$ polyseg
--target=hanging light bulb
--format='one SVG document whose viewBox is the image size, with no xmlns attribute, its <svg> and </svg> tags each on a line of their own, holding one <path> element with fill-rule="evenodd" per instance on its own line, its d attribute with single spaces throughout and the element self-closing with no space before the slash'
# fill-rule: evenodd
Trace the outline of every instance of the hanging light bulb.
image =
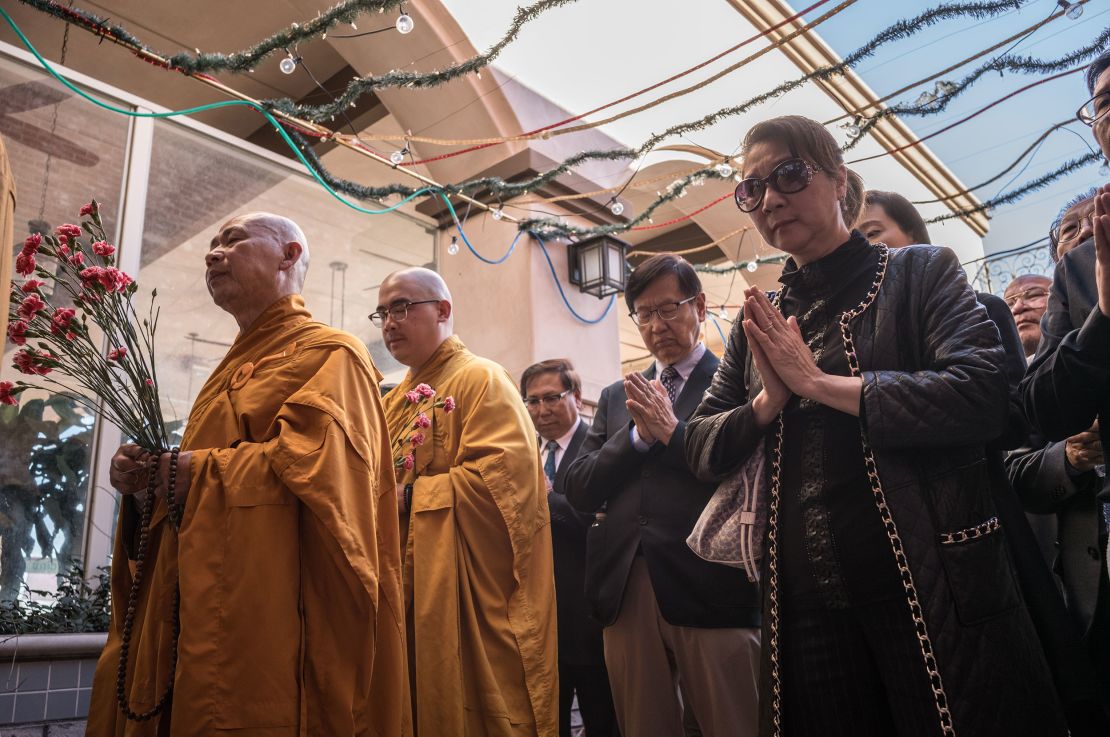
<svg viewBox="0 0 1110 737">
<path fill-rule="evenodd" d="M 755 261 L 748 262 L 746 267 L 747 271 L 754 273 L 758 268 L 758 263 Z"/>
<path fill-rule="evenodd" d="M 296 70 L 298 61 L 291 53 L 279 62 L 279 68 L 281 72 L 287 75 L 293 74 Z"/>
<path fill-rule="evenodd" d="M 398 32 L 404 35 L 410 33 L 414 28 L 414 22 L 412 18 L 404 12 L 397 19 L 395 26 Z"/>
<path fill-rule="evenodd" d="M 503 211 L 500 207 L 491 211 L 491 216 L 494 220 L 499 221 L 503 219 L 504 215 Z"/>
<path fill-rule="evenodd" d="M 458 239 L 457 236 L 452 236 L 451 242 L 447 247 L 447 253 L 452 256 L 456 255 L 459 251 Z"/>
<path fill-rule="evenodd" d="M 727 162 L 722 162 L 715 167 L 716 172 L 723 178 L 727 178 L 732 176 L 734 171 L 731 165 Z"/>
<path fill-rule="evenodd" d="M 925 107 L 935 102 L 936 102 L 937 97 L 935 93 L 931 91 L 924 91 L 916 98 L 915 105 L 918 107 Z"/>
<path fill-rule="evenodd" d="M 861 134 L 860 117 L 856 117 L 851 121 L 843 125 L 843 126 L 848 136 L 853 139 L 859 137 Z"/>
<path fill-rule="evenodd" d="M 399 165 L 403 162 L 406 155 L 408 153 L 407 148 L 402 148 L 401 150 L 396 150 L 390 154 L 390 160 L 394 166 Z"/>
<path fill-rule="evenodd" d="M 618 216 L 622 215 L 625 209 L 625 207 L 623 203 L 617 200 L 615 200 L 610 204 L 609 208 L 613 215 Z"/>
<path fill-rule="evenodd" d="M 1067 0 L 1058 0 L 1058 5 L 1064 9 L 1065 15 L 1068 18 L 1072 20 L 1076 20 L 1080 18 L 1084 11 L 1082 4 L 1075 2 L 1070 2 Z"/>
</svg>

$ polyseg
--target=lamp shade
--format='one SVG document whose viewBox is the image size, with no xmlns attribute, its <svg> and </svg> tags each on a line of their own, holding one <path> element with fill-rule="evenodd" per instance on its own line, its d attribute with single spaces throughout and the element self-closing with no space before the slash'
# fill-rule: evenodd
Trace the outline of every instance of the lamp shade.
<svg viewBox="0 0 1110 737">
<path fill-rule="evenodd" d="M 570 244 L 568 254 L 570 282 L 579 287 L 582 292 L 594 295 L 600 299 L 624 291 L 627 283 L 626 259 L 629 248 L 627 243 L 608 235 L 600 235 Z"/>
</svg>

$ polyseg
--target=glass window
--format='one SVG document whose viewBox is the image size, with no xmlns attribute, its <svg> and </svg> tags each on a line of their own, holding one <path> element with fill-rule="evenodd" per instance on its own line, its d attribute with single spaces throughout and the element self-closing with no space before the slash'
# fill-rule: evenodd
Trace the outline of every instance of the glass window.
<svg viewBox="0 0 1110 737">
<path fill-rule="evenodd" d="M 0 557 L 0 598 L 13 598 L 26 589 L 55 591 L 56 575 L 82 556 L 95 418 L 68 396 L 47 391 L 26 391 L 17 407 L 0 406 Z M 127 118 L 90 106 L 40 71 L 0 57 L 0 134 L 6 145 L 17 186 L 15 245 L 17 252 L 28 232 L 49 230 L 64 222 L 76 222 L 80 206 L 93 197 L 102 203 L 101 211 L 108 233 L 116 233 L 129 127 Z M 24 378 L 10 366 L 15 347 L 5 340 L 0 379 Z M 60 296 L 51 298 L 51 307 L 69 306 Z"/>
<path fill-rule="evenodd" d="M 199 390 L 234 341 L 238 328 L 233 318 L 212 303 L 204 281 L 204 257 L 218 228 L 234 215 L 258 211 L 274 212 L 297 221 L 309 239 L 310 263 L 304 295 L 307 306 L 317 320 L 349 331 L 366 343 L 380 371 L 395 383 L 405 371 L 385 350 L 379 329 L 373 327 L 366 316 L 377 307 L 377 287 L 388 273 L 408 265 L 430 265 L 434 258 L 434 238 L 426 226 L 403 214 L 365 215 L 343 206 L 306 175 L 245 150 L 174 123 L 160 121 L 155 124 L 139 281 L 143 295 L 156 286 L 161 310 L 156 341 L 160 385 L 166 417 L 180 431 Z"/>
</svg>

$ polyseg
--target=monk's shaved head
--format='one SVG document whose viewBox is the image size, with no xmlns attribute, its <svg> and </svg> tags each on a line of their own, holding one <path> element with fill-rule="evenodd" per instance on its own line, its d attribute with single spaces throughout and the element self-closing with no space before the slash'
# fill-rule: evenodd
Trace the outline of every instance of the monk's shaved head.
<svg viewBox="0 0 1110 737">
<path fill-rule="evenodd" d="M 206 283 L 217 305 L 234 315 L 244 331 L 260 313 L 279 299 L 303 292 L 309 259 L 307 238 L 302 230 L 292 219 L 269 212 L 253 212 L 235 216 L 222 225 L 212 239 L 206 259 Z"/>
<path fill-rule="evenodd" d="M 452 302 L 452 297 L 446 283 L 439 274 L 429 269 L 421 267 L 409 267 L 392 273 L 383 281 L 382 287 L 383 291 L 387 285 L 393 286 L 403 284 L 411 290 L 412 295 L 421 299 L 434 299 Z"/>
<path fill-rule="evenodd" d="M 382 323 L 383 339 L 388 350 L 401 363 L 413 368 L 423 365 L 443 342 L 453 334 L 452 296 L 443 278 L 434 271 L 420 267 L 410 267 L 389 274 L 379 288 L 377 313 L 384 316 Z"/>
</svg>

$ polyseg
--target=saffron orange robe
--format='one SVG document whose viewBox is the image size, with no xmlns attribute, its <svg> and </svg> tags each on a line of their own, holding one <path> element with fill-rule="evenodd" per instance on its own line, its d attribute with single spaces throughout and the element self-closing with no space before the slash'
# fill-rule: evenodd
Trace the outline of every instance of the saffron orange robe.
<svg viewBox="0 0 1110 737">
<path fill-rule="evenodd" d="M 132 641 L 126 691 L 133 711 L 149 710 L 164 691 L 170 668 L 174 586 L 180 585 L 180 636 L 172 705 L 149 722 L 126 721 L 117 705 L 116 680 L 123 617 L 135 567 L 136 504 L 123 499 L 112 568 L 112 620 L 108 642 L 96 670 L 87 734 L 95 737 L 165 735 L 188 737 L 226 733 L 244 737 L 411 735 L 394 473 L 378 388 L 379 376 L 365 348 L 355 337 L 312 321 L 299 295 L 273 303 L 236 341 L 201 391 L 190 415 L 181 448 L 192 451 L 191 482 L 180 530 L 174 534 L 161 499 L 156 506 Z"/>
<path fill-rule="evenodd" d="M 435 409 L 425 444 L 415 448 L 415 470 L 401 473 L 401 479 L 414 484 L 407 524 L 404 584 L 410 639 L 416 732 L 419 737 L 517 737 L 525 735 L 556 737 L 558 694 L 554 578 L 548 507 L 534 429 L 514 384 L 503 367 L 471 354 L 455 336 L 445 341 L 425 365 L 410 373 L 384 400 L 392 437 L 411 436 L 414 413 L 404 395 L 422 382 L 457 401 L 457 409 L 450 414 Z"/>
</svg>

